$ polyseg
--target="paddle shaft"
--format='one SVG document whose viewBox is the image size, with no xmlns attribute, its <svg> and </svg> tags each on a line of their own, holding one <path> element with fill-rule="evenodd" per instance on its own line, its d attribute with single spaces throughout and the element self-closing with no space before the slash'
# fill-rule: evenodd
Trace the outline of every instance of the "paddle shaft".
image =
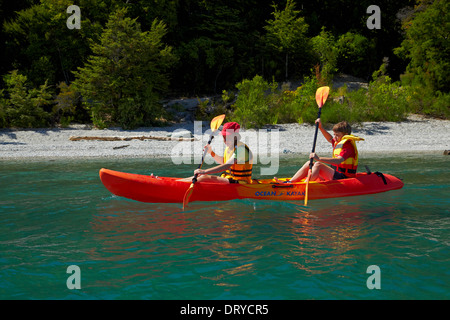
<svg viewBox="0 0 450 320">
<path fill-rule="evenodd" d="M 317 118 L 320 119 L 321 113 L 321 109 L 327 98 L 329 93 L 329 87 L 325 86 L 324 87 L 320 87 L 316 92 L 316 101 L 318 105 L 319 109 Z M 308 173 L 306 180 L 305 191 L 304 205 L 306 206 L 307 205 L 308 197 L 308 191 L 309 181 L 312 175 L 313 161 L 314 158 L 310 158 L 310 161 Z M 319 126 L 319 122 L 317 122 L 316 125 L 314 138 L 313 142 L 312 153 L 315 153 L 315 149 L 318 132 Z"/>
<path fill-rule="evenodd" d="M 204 160 L 205 157 L 207 152 L 207 148 L 205 146 L 205 149 L 203 153 L 201 162 L 198 167 L 199 170 L 202 167 Z M 192 183 L 196 183 L 197 182 L 197 178 L 198 174 L 195 174 L 192 180 Z M 208 145 L 210 145 L 214 137 L 215 136 L 211 135 L 207 144 Z"/>
<path fill-rule="evenodd" d="M 316 123 L 315 133 L 313 141 L 312 153 L 316 152 L 315 151 L 316 142 L 318 133 L 319 125 L 319 123 Z M 310 166 L 309 164 L 310 170 L 311 170 L 313 166 L 313 158 L 311 158 L 310 161 Z M 318 117 L 320 120 L 321 112 L 321 108 L 319 108 L 318 115 L 317 119 Z"/>
</svg>

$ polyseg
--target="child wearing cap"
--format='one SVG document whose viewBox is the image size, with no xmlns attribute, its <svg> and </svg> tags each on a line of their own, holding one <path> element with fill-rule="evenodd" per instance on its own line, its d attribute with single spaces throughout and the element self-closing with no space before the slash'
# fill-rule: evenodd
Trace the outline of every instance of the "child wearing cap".
<svg viewBox="0 0 450 320">
<path fill-rule="evenodd" d="M 215 154 L 210 145 L 204 146 L 218 164 L 220 165 L 207 169 L 196 169 L 193 174 L 198 174 L 197 182 L 205 181 L 225 183 L 252 183 L 251 175 L 252 177 L 253 154 L 247 145 L 240 141 L 241 137 L 239 133 L 240 125 L 235 122 L 229 122 L 224 125 L 220 134 L 222 135 L 226 146 L 223 157 Z M 211 174 L 223 172 L 220 176 L 209 175 Z"/>
</svg>

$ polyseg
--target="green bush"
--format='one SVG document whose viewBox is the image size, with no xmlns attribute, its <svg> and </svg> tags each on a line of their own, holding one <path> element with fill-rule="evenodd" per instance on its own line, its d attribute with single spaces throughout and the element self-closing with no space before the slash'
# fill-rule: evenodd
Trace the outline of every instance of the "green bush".
<svg viewBox="0 0 450 320">
<path fill-rule="evenodd" d="M 443 93 L 439 91 L 433 92 L 429 87 L 412 85 L 404 87 L 407 88 L 407 100 L 410 107 L 411 112 L 417 113 L 440 118 L 447 119 L 450 117 L 450 93 Z"/>
<path fill-rule="evenodd" d="M 365 121 L 403 121 L 409 113 L 418 113 L 448 119 L 449 115 L 450 94 L 435 93 L 429 92 L 426 88 L 406 86 L 401 86 L 400 82 L 394 82 L 380 71 L 373 75 L 375 80 L 369 83 L 368 89 L 362 87 L 358 90 L 348 91 L 346 86 L 342 87 L 335 91 L 332 89 L 325 105 L 322 109 L 321 119 L 325 123 L 335 123 L 345 120 L 351 123 L 361 123 Z M 239 92 L 232 118 L 247 127 L 260 127 L 265 124 L 292 123 L 314 123 L 317 117 L 318 108 L 315 98 L 315 92 L 319 86 L 316 77 L 305 78 L 304 83 L 294 91 L 284 89 L 278 90 L 275 83 L 270 85 L 257 75 L 253 80 L 245 80 L 237 85 Z"/>
<path fill-rule="evenodd" d="M 348 32 L 338 37 L 337 48 L 338 53 L 337 64 L 341 72 L 347 73 L 359 77 L 367 77 L 374 66 L 374 57 L 373 53 L 375 49 L 375 45 L 374 40 L 370 40 L 362 35 L 356 33 Z"/>
<path fill-rule="evenodd" d="M 222 96 L 220 98 L 216 97 L 211 99 L 198 99 L 198 105 L 195 111 L 194 115 L 196 120 L 199 120 L 208 122 L 215 117 L 225 113 L 226 116 L 230 115 L 230 111 L 226 108 L 227 104 L 231 104 L 234 95 L 232 94 L 230 95 L 227 91 L 223 90 Z"/>
<path fill-rule="evenodd" d="M 272 94 L 271 99 L 270 105 L 271 105 L 270 111 L 272 122 L 272 124 L 281 123 L 288 123 L 297 122 L 299 115 L 298 105 L 295 101 L 295 91 L 283 90 L 282 88 L 281 93 L 279 92 Z"/>
<path fill-rule="evenodd" d="M 351 105 L 346 101 L 341 102 L 337 101 L 334 101 L 333 96 L 330 96 L 326 103 L 322 109 L 321 119 L 323 123 L 337 123 L 344 120 L 352 123 L 359 122 L 353 115 L 351 111 Z"/>
<path fill-rule="evenodd" d="M 3 120 L 0 119 L 4 126 L 25 128 L 42 127 L 49 125 L 50 115 L 43 109 L 51 105 L 52 101 L 52 96 L 49 91 L 49 87 L 46 82 L 38 88 L 27 89 L 27 77 L 18 73 L 19 71 L 15 70 L 4 76 L 4 80 L 10 97 L 6 99 L 2 98 L 3 110 L 0 110 L 0 116 Z"/>
<path fill-rule="evenodd" d="M 330 94 L 329 100 L 324 108 L 322 119 L 325 122 L 334 123 L 345 120 L 354 123 L 360 123 L 364 121 L 400 121 L 405 119 L 410 110 L 408 103 L 408 90 L 400 86 L 399 82 L 394 82 L 387 76 L 382 76 L 370 83 L 368 89 L 362 88 L 349 92 L 346 87 L 340 88 L 338 92 L 334 92 Z"/>
<path fill-rule="evenodd" d="M 55 103 L 52 111 L 55 122 L 59 124 L 64 127 L 68 126 L 72 121 L 76 120 L 77 112 L 81 107 L 79 107 L 80 103 L 80 94 L 73 89 L 74 86 L 68 85 L 64 82 L 62 82 L 56 87 L 60 90 L 54 101 Z"/>
<path fill-rule="evenodd" d="M 367 119 L 371 119 L 371 121 L 397 121 L 404 120 L 408 112 L 408 107 L 406 97 L 406 90 L 400 86 L 400 82 L 394 82 L 387 76 L 382 76 L 369 84 L 367 104 L 367 107 L 365 111 L 367 115 Z"/>
<path fill-rule="evenodd" d="M 232 117 L 233 121 L 240 123 L 240 125 L 246 128 L 259 128 L 268 123 L 272 123 L 269 110 L 272 96 L 276 91 L 278 85 L 275 81 L 270 84 L 258 75 L 251 80 L 246 79 L 236 85 L 236 87 L 239 91 L 234 108 L 234 114 Z"/>
<path fill-rule="evenodd" d="M 328 31 L 325 31 L 325 27 L 322 27 L 320 34 L 316 36 L 311 39 L 313 50 L 316 57 L 320 64 L 320 80 L 321 84 L 326 84 L 331 83 L 335 73 L 338 71 L 337 67 L 338 49 L 335 44 L 336 42 L 334 37 L 332 33 Z"/>
<path fill-rule="evenodd" d="M 292 122 L 302 123 L 306 122 L 313 123 L 317 117 L 317 111 L 318 113 L 317 105 L 315 101 L 315 93 L 318 87 L 318 80 L 314 77 L 305 77 L 303 84 L 294 91 L 282 90 L 282 93 L 274 94 L 272 100 L 277 102 L 272 104 L 271 112 L 272 114 L 271 118 L 277 120 L 273 123 L 294 123 Z"/>
<path fill-rule="evenodd" d="M 428 108 L 427 108 L 422 112 L 425 114 L 445 119 L 449 119 L 450 117 L 450 93 L 442 93 L 438 91 L 435 96 L 435 98 Z"/>
</svg>

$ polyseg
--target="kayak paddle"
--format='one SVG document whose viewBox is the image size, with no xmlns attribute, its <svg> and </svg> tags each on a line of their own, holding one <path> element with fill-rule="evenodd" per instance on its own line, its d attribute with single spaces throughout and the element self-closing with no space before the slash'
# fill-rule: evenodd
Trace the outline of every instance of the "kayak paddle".
<svg viewBox="0 0 450 320">
<path fill-rule="evenodd" d="M 214 118 L 213 118 L 210 125 L 212 132 L 208 141 L 207 145 L 210 145 L 214 137 L 213 135 L 215 131 L 219 128 L 223 121 L 225 117 L 225 113 Z M 194 186 L 197 181 L 197 178 L 198 174 L 195 174 L 192 180 L 192 182 L 190 186 L 186 192 L 183 199 L 183 210 L 185 209 L 194 190 Z M 202 167 L 207 150 L 205 147 L 200 165 L 199 164 L 198 169 Z"/>
<path fill-rule="evenodd" d="M 321 114 L 321 109 L 325 102 L 326 102 L 329 92 L 330 88 L 328 86 L 325 86 L 318 88 L 316 92 L 316 101 L 319 108 L 317 118 L 320 118 Z M 308 188 L 309 182 L 312 172 L 313 163 L 313 159 L 310 159 L 310 163 L 309 168 L 308 175 L 305 181 L 306 182 L 305 191 L 304 205 L 306 206 L 307 205 L 308 197 Z M 318 132 L 319 124 L 320 123 L 316 123 L 315 133 L 313 142 L 312 153 L 316 152 L 315 151 L 316 141 Z"/>
</svg>

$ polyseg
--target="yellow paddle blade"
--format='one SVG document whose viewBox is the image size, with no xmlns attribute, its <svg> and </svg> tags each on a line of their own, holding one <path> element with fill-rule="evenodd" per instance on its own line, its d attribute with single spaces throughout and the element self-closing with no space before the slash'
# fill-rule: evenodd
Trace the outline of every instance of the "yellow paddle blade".
<svg viewBox="0 0 450 320">
<path fill-rule="evenodd" d="M 328 86 L 324 86 L 319 88 L 318 88 L 316 92 L 316 100 L 317 104 L 319 107 L 320 108 L 324 105 L 328 97 L 330 89 Z"/>
<path fill-rule="evenodd" d="M 184 196 L 183 201 L 183 209 L 184 211 L 187 206 L 187 205 L 192 194 L 194 189 L 194 183 L 191 183 L 190 187 L 189 187 Z"/>
<path fill-rule="evenodd" d="M 212 119 L 211 124 L 211 128 L 212 132 L 216 131 L 219 128 L 223 121 L 225 117 L 225 114 L 221 114 L 223 115 L 216 116 L 216 117 Z"/>
</svg>

